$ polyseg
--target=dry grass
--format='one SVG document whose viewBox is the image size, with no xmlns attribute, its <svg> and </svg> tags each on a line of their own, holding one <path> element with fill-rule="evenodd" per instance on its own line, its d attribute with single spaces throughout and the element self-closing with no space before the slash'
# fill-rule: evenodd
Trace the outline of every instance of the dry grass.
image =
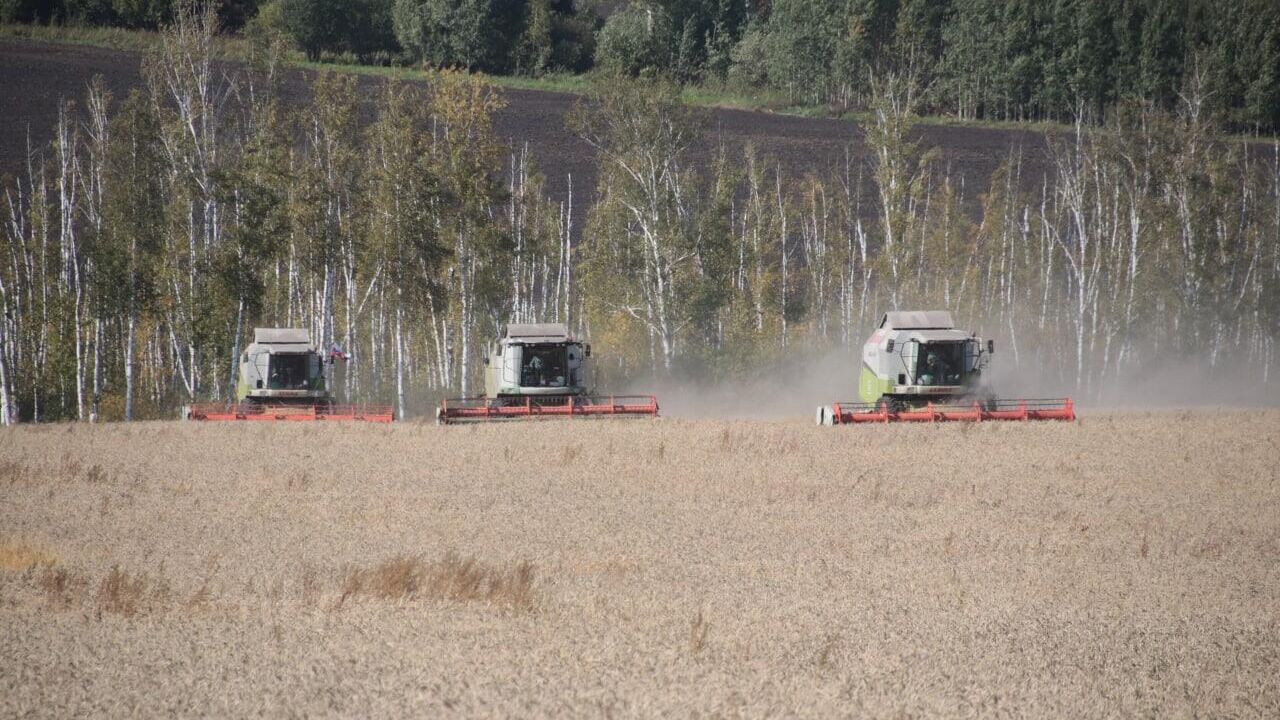
<svg viewBox="0 0 1280 720">
<path fill-rule="evenodd" d="M 49 606 L 64 609 L 83 600 L 89 583 L 81 574 L 66 568 L 46 568 L 38 577 L 36 585 L 43 594 Z"/>
<path fill-rule="evenodd" d="M 133 575 L 115 566 L 102 579 L 99 585 L 96 598 L 99 609 L 105 612 L 118 614 L 127 617 L 132 617 L 141 609 L 149 590 L 150 580 L 144 575 Z"/>
<path fill-rule="evenodd" d="M 706 646 L 709 625 L 704 618 L 701 609 L 694 616 L 690 624 L 689 645 L 689 652 L 695 657 L 699 656 Z"/>
<path fill-rule="evenodd" d="M 26 482 L 30 475 L 30 469 L 26 464 L 10 460 L 0 460 L 0 483 L 14 485 Z"/>
<path fill-rule="evenodd" d="M 30 543 L 22 540 L 0 538 L 0 570 L 13 571 L 26 571 L 41 566 L 50 566 L 59 563 L 59 558 L 57 554 L 39 545 Z"/>
<path fill-rule="evenodd" d="M 534 586 L 535 571 L 531 562 L 522 561 L 510 567 L 494 567 L 472 558 L 464 558 L 450 551 L 439 562 L 427 563 L 419 556 L 396 556 L 369 568 L 348 568 L 344 574 L 336 607 L 340 608 L 349 600 L 362 596 L 385 600 L 410 600 L 426 598 L 458 602 L 482 602 L 498 607 L 524 611 L 532 609 L 536 602 Z"/>
<path fill-rule="evenodd" d="M 956 716 L 1280 716 L 1280 413 L 1172 412 L 1088 416 L 1083 423 L 920 427 L 816 428 L 804 423 L 686 421 L 507 424 L 500 427 L 181 425 L 20 428 L 5 433 L 0 464 L 0 716 L 239 714 L 610 716 Z"/>
</svg>

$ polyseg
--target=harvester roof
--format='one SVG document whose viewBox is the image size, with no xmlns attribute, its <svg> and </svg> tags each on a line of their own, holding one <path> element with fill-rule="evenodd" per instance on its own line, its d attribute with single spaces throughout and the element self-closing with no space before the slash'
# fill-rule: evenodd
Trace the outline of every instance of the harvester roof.
<svg viewBox="0 0 1280 720">
<path fill-rule="evenodd" d="M 253 328 L 253 347 L 249 347 L 251 352 L 276 352 L 276 354 L 293 354 L 293 352 L 308 352 L 312 351 L 311 342 L 311 334 L 300 328 Z"/>
<path fill-rule="evenodd" d="M 310 346 L 310 338 L 307 330 L 294 328 L 255 328 L 254 335 L 254 342 L 263 345 L 293 345 Z"/>
<path fill-rule="evenodd" d="M 883 329 L 912 330 L 950 330 L 955 328 L 949 311 L 891 311 L 885 313 L 879 326 Z"/>
<path fill-rule="evenodd" d="M 527 343 L 550 343 L 565 342 L 569 340 L 569 333 L 567 325 L 560 323 L 514 323 L 508 325 L 506 335 L 508 339 L 516 340 Z"/>
</svg>

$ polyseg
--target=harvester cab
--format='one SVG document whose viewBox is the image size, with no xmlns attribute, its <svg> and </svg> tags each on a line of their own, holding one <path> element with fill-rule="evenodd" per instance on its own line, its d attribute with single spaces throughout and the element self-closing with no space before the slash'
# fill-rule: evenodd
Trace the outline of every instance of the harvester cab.
<svg viewBox="0 0 1280 720">
<path fill-rule="evenodd" d="M 493 341 L 484 360 L 486 367 L 485 378 L 486 396 L 493 398 L 512 397 L 549 397 L 586 395 L 590 384 L 588 359 L 591 351 L 590 345 L 574 340 L 564 324 L 509 324 L 505 336 Z"/>
<path fill-rule="evenodd" d="M 303 404 L 329 405 L 333 403 L 331 389 L 334 356 L 327 356 L 319 346 L 312 346 L 307 330 L 287 328 L 255 328 L 254 341 L 241 354 L 236 398 L 238 402 L 274 405 Z"/>
<path fill-rule="evenodd" d="M 862 365 L 859 382 L 859 397 L 862 402 L 873 403 L 883 400 L 900 405 L 911 405 L 930 400 L 943 400 L 958 396 L 978 396 L 984 394 L 982 374 L 994 349 L 993 342 L 984 347 L 981 337 L 955 329 L 949 312 L 943 311 L 887 312 L 862 350 Z"/>
<path fill-rule="evenodd" d="M 348 357 L 337 347 L 328 350 L 313 344 L 307 330 L 292 328 L 255 328 L 253 342 L 240 354 L 235 404 L 202 403 L 189 406 L 184 414 L 190 420 L 363 420 L 391 423 L 394 414 L 389 406 L 367 406 L 335 405 L 332 389 L 333 368 L 336 361 Z"/>
<path fill-rule="evenodd" d="M 972 333 L 956 329 L 950 313 L 946 311 L 896 311 L 885 313 L 862 349 L 857 400 L 818 407 L 817 422 L 822 425 L 901 421 L 1075 419 L 1071 398 L 999 399 L 984 377 L 995 352 L 995 344 Z"/>
<path fill-rule="evenodd" d="M 444 399 L 437 411 L 437 419 L 441 424 L 465 422 L 553 417 L 654 416 L 659 412 L 654 396 L 634 395 L 607 396 L 593 392 L 591 369 L 591 346 L 573 336 L 564 323 L 514 323 L 507 325 L 504 334 L 489 345 L 485 359 L 485 396 Z"/>
</svg>

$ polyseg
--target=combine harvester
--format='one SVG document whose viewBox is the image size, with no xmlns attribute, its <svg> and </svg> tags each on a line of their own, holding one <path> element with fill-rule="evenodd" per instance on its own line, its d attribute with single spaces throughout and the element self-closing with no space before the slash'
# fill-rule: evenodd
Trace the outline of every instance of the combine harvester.
<svg viewBox="0 0 1280 720">
<path fill-rule="evenodd" d="M 658 415 L 657 399 L 651 395 L 600 395 L 591 393 L 590 345 L 574 339 L 564 324 L 508 324 L 505 335 L 492 343 L 485 358 L 485 396 L 443 400 L 437 411 L 437 421 L 442 424 L 523 419 L 559 418 L 600 418 L 653 417 Z"/>
<path fill-rule="evenodd" d="M 817 408 L 818 425 L 835 425 L 865 423 L 1012 420 L 1075 420 L 1074 404 L 1070 398 L 1020 399 L 997 399 L 981 379 L 995 351 L 994 342 L 955 329 L 950 313 L 945 311 L 887 312 L 863 348 L 858 401 L 836 403 Z"/>
<path fill-rule="evenodd" d="M 393 422 L 394 416 L 391 406 L 359 406 L 334 404 L 331 390 L 333 365 L 336 359 L 347 359 L 337 348 L 325 353 L 321 347 L 312 345 L 307 330 L 284 328 L 255 328 L 253 341 L 241 355 L 235 404 L 215 403 L 191 404 L 184 409 L 184 419 L 220 421 L 242 420 L 255 421 L 346 421 Z"/>
</svg>

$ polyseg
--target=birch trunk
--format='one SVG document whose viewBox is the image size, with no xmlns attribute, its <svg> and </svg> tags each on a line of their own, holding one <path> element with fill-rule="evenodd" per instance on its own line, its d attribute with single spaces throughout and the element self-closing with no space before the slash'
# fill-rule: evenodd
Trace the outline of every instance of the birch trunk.
<svg viewBox="0 0 1280 720">
<path fill-rule="evenodd" d="M 244 298 L 239 298 L 238 303 L 230 359 L 230 376 L 227 400 L 229 404 L 236 402 L 238 391 L 238 364 L 242 339 L 243 316 L 244 310 Z"/>
<path fill-rule="evenodd" d="M 125 380 L 125 421 L 132 421 L 134 417 L 135 369 L 134 359 L 136 340 L 136 314 L 131 310 L 127 322 L 125 346 L 124 350 L 125 360 L 124 364 Z"/>
<path fill-rule="evenodd" d="M 399 293 L 397 293 L 397 302 L 395 322 L 394 344 L 395 360 L 395 376 L 397 407 L 397 418 L 402 421 L 406 418 L 406 401 L 404 385 L 405 347 L 403 336 L 403 310 L 402 305 L 399 301 Z"/>
</svg>

